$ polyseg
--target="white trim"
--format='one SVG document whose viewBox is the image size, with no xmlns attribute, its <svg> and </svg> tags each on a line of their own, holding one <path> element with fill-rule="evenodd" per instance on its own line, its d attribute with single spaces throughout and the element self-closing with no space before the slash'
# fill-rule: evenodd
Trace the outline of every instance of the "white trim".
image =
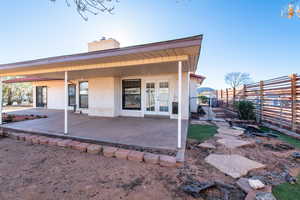
<svg viewBox="0 0 300 200">
<path fill-rule="evenodd" d="M 182 130 L 181 126 L 182 120 L 181 122 L 182 118 L 182 61 L 179 61 L 178 64 L 178 146 L 176 147 L 181 148 L 182 144 L 181 146 L 181 128 Z"/>
<path fill-rule="evenodd" d="M 0 77 L 0 124 L 3 124 L 2 117 L 2 108 L 3 100 L 2 87 L 3 89 L 2 77 Z"/>
<path fill-rule="evenodd" d="M 68 134 L 68 73 L 66 70 L 64 76 L 64 84 L 65 100 L 64 98 L 65 102 L 63 103 L 65 103 L 64 108 L 64 134 Z"/>
</svg>

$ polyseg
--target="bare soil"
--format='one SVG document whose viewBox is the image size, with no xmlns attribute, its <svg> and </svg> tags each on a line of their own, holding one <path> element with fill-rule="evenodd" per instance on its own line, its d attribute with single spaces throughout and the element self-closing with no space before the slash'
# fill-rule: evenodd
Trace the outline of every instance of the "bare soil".
<svg viewBox="0 0 300 200">
<path fill-rule="evenodd" d="M 188 143 L 186 154 L 186 162 L 184 166 L 177 168 L 165 168 L 155 165 L 104 157 L 103 155 L 92 155 L 85 153 L 81 153 L 75 150 L 41 145 L 34 145 L 24 142 L 13 140 L 9 138 L 0 138 L 0 200 L 22 200 L 41 199 L 45 200 L 64 199 L 78 199 L 113 200 L 117 199 L 144 200 L 162 199 L 167 200 L 180 199 L 189 200 L 194 198 L 183 192 L 180 188 L 182 184 L 188 180 L 192 179 L 205 182 L 220 181 L 226 184 L 235 184 L 236 180 L 224 174 L 207 164 L 204 160 L 207 155 L 212 152 L 197 147 L 196 143 Z M 284 167 L 299 167 L 299 163 L 296 162 L 289 157 L 280 157 L 274 156 L 274 152 L 267 149 L 263 146 L 263 143 L 280 143 L 275 139 L 261 139 L 262 143 L 257 144 L 253 147 L 240 148 L 233 150 L 228 150 L 217 144 L 214 138 L 209 140 L 218 147 L 215 153 L 237 153 L 246 157 L 257 161 L 267 165 L 267 169 L 251 172 L 249 176 L 261 175 L 268 171 L 282 171 Z M 231 198 L 231 200 L 238 200 L 241 198 Z"/>
</svg>

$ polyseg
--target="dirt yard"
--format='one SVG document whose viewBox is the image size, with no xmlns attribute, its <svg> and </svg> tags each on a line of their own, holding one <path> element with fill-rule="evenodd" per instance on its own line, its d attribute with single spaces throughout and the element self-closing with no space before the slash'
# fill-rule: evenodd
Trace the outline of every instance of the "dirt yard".
<svg viewBox="0 0 300 200">
<path fill-rule="evenodd" d="M 42 199 L 46 200 L 57 199 L 95 199 L 100 200 L 129 199 L 133 200 L 150 199 L 190 199 L 178 189 L 179 179 L 175 177 L 179 174 L 178 169 L 163 168 L 155 165 L 149 165 L 142 163 L 136 163 L 132 161 L 125 161 L 113 158 L 107 158 L 103 156 L 81 153 L 75 150 L 39 145 L 34 145 L 6 138 L 0 138 L 0 200 L 21 200 Z"/>
<path fill-rule="evenodd" d="M 195 144 L 188 142 L 185 165 L 179 168 L 165 168 L 155 165 L 104 157 L 103 155 L 92 155 L 85 153 L 81 153 L 75 150 L 41 145 L 35 145 L 7 138 L 0 138 L 0 200 L 30 200 L 43 199 L 47 200 L 58 199 L 87 199 L 104 200 L 127 199 L 133 200 L 178 199 L 189 200 L 194 198 L 183 192 L 181 188 L 182 184 L 188 181 L 193 180 L 204 182 L 218 181 L 236 187 L 236 180 L 224 174 L 208 164 L 204 160 L 212 151 L 200 148 Z M 236 153 L 246 157 L 263 163 L 267 165 L 267 169 L 251 172 L 246 177 L 257 176 L 265 176 L 266 172 L 280 172 L 286 167 L 300 167 L 299 163 L 295 162 L 287 156 L 289 151 L 279 152 L 275 152 L 263 146 L 266 143 L 273 144 L 282 143 L 276 139 L 261 138 L 259 143 L 252 147 L 239 148 L 234 150 L 229 150 L 215 143 L 215 138 L 208 140 L 215 144 L 218 148 L 214 153 Z M 230 200 L 240 200 L 244 199 L 245 195 L 240 189 L 234 191 L 235 196 L 231 196 Z M 220 195 L 213 192 L 212 196 Z M 273 176 L 271 182 L 275 181 Z"/>
</svg>

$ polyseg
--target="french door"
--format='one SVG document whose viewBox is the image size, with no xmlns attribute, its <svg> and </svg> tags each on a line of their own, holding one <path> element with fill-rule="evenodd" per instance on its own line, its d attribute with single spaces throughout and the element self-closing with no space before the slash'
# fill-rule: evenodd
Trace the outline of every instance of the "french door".
<svg viewBox="0 0 300 200">
<path fill-rule="evenodd" d="M 36 89 L 36 107 L 46 107 L 47 105 L 47 87 L 45 86 L 37 86 Z"/>
<path fill-rule="evenodd" d="M 162 115 L 169 115 L 169 88 L 169 82 L 167 81 L 148 81 L 150 82 L 146 82 L 145 94 L 145 98 L 146 102 L 145 103 L 145 114 Z"/>
</svg>

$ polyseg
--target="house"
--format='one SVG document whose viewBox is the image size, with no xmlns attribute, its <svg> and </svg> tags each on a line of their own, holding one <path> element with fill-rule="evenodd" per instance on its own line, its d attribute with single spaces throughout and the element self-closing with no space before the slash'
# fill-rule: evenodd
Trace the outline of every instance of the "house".
<svg viewBox="0 0 300 200">
<path fill-rule="evenodd" d="M 114 39 L 102 39 L 88 44 L 88 52 L 72 55 L 53 57 L 0 65 L 0 71 L 1 77 L 14 76 L 20 76 L 24 78 L 11 80 L 6 82 L 32 82 L 34 86 L 33 98 L 35 108 L 63 110 L 65 116 L 60 120 L 64 122 L 63 134 L 69 134 L 72 127 L 68 119 L 72 110 L 90 116 L 115 118 L 120 117 L 162 117 L 170 119 L 177 119 L 178 135 L 177 147 L 181 148 L 182 120 L 189 120 L 189 98 L 195 87 L 194 84 L 202 83 L 204 77 L 195 75 L 201 47 L 202 35 L 190 37 L 160 42 L 120 48 L 120 43 Z"/>
</svg>

